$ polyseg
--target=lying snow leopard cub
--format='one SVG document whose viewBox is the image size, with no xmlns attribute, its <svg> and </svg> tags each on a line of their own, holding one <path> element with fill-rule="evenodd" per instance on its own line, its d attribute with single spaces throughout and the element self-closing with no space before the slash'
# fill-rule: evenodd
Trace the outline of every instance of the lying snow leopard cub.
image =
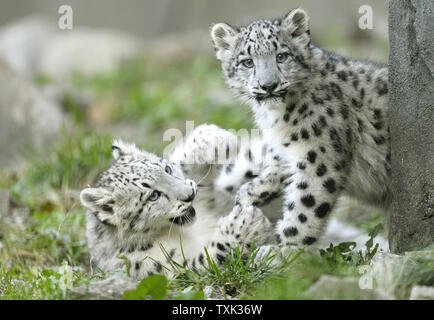
<svg viewBox="0 0 434 320">
<path fill-rule="evenodd" d="M 87 209 L 86 233 L 92 264 L 107 272 L 121 268 L 125 262 L 119 258 L 119 254 L 125 254 L 129 262 L 129 271 L 131 276 L 139 280 L 154 273 L 165 273 L 169 264 L 159 245 L 165 248 L 172 259 L 185 266 L 192 268 L 201 268 L 206 261 L 203 248 L 206 247 L 211 257 L 221 263 L 229 249 L 237 245 L 245 245 L 249 248 L 253 241 L 258 245 L 269 242 L 269 238 L 273 233 L 270 223 L 260 210 L 252 206 L 243 207 L 237 206 L 229 214 L 218 219 L 222 214 L 214 215 L 197 208 L 197 214 L 192 205 L 197 193 L 196 182 L 184 178 L 181 167 L 150 153 L 139 150 L 136 146 L 119 141 L 115 141 L 112 148 L 115 161 L 98 179 L 94 186 L 84 189 L 80 195 L 81 202 Z M 180 243 L 182 238 L 182 250 Z"/>
<path fill-rule="evenodd" d="M 241 187 L 237 195 L 237 202 L 246 205 L 253 204 L 261 207 L 271 194 L 282 193 L 284 198 L 283 217 L 277 225 L 276 230 L 281 242 L 286 245 L 313 245 L 324 232 L 327 220 L 339 196 L 344 192 L 357 198 L 387 209 L 389 205 L 390 145 L 388 110 L 388 67 L 375 63 L 351 60 L 317 47 L 311 43 L 309 17 L 303 9 L 295 9 L 281 19 L 256 21 L 238 28 L 222 23 L 212 26 L 211 35 L 216 51 L 216 57 L 220 60 L 227 85 L 251 105 L 256 123 L 261 130 L 264 142 L 268 147 L 267 152 L 273 155 L 259 176 Z"/>
</svg>

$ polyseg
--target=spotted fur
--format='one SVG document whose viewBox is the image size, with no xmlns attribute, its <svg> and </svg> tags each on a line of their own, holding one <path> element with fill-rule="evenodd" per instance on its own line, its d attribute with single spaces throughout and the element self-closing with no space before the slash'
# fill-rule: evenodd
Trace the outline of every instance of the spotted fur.
<svg viewBox="0 0 434 320">
<path fill-rule="evenodd" d="M 311 41 L 309 19 L 305 11 L 301 9 L 295 9 L 281 19 L 255 21 L 246 26 L 235 27 L 222 23 L 212 26 L 211 35 L 216 51 L 216 57 L 220 60 L 227 85 L 252 107 L 256 124 L 261 130 L 264 144 L 268 145 L 267 152 L 272 154 L 258 177 L 243 185 L 238 192 L 236 199 L 238 203 L 261 206 L 273 195 L 282 193 L 284 202 L 282 207 L 283 217 L 276 226 L 277 234 L 284 245 L 313 245 L 323 233 L 329 216 L 340 196 L 345 193 L 374 205 L 387 209 L 390 202 L 389 184 L 390 168 L 390 142 L 388 108 L 388 68 L 378 63 L 351 60 L 315 46 Z"/>
<path fill-rule="evenodd" d="M 227 252 L 237 245 L 251 246 L 254 241 L 258 245 L 270 242 L 268 238 L 272 235 L 271 224 L 258 208 L 251 206 L 237 206 L 232 209 L 233 199 L 226 194 L 221 196 L 222 202 L 220 206 L 210 206 L 209 200 L 214 198 L 218 193 L 214 188 L 201 190 L 198 197 L 196 184 L 193 180 L 185 178 L 182 168 L 186 164 L 184 160 L 174 163 L 178 154 L 193 154 L 199 150 L 196 143 L 180 146 L 172 156 L 174 161 L 169 161 L 120 141 L 115 141 L 112 147 L 115 161 L 109 168 L 102 173 L 93 187 L 88 187 L 81 192 L 80 197 L 83 206 L 87 208 L 86 236 L 93 266 L 108 272 L 113 271 L 124 266 L 123 254 L 127 258 L 131 276 L 138 280 L 155 273 L 165 273 L 171 269 L 168 256 L 180 264 L 192 268 L 200 268 L 206 265 L 204 246 L 215 261 L 222 263 Z M 193 175 L 201 174 L 202 166 L 190 168 L 189 173 Z M 201 135 L 198 130 L 206 130 L 206 126 L 196 130 L 189 141 Z M 168 255 L 164 254 L 160 246 L 164 247 Z"/>
</svg>

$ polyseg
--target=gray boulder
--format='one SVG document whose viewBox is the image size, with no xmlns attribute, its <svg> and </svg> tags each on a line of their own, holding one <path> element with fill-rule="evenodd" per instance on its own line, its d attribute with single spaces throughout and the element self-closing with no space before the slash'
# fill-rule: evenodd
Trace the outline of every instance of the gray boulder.
<svg viewBox="0 0 434 320">
<path fill-rule="evenodd" d="M 37 75 L 42 74 L 54 80 L 62 80 L 69 79 L 71 73 L 75 71 L 86 74 L 91 74 L 103 72 L 108 72 L 121 61 L 138 53 L 144 47 L 140 39 L 115 30 L 79 27 L 74 26 L 72 30 L 59 30 L 56 20 L 45 16 L 31 15 L 2 27 L 0 31 L 0 56 L 15 72 L 32 80 Z"/>
<path fill-rule="evenodd" d="M 124 292 L 129 290 L 133 290 L 138 286 L 138 282 L 133 280 L 129 277 L 125 276 L 116 276 L 100 281 L 92 282 L 87 286 L 81 286 L 73 288 L 69 291 L 69 297 L 72 299 L 101 300 L 122 300 Z"/>
<path fill-rule="evenodd" d="M 32 15 L 16 21 L 5 26 L 0 29 L 0 58 L 4 60 L 13 70 L 22 76 L 29 78 L 33 78 L 37 71 L 37 66 L 42 54 L 43 49 L 48 43 L 53 35 L 58 31 L 56 21 L 47 18 L 43 16 L 36 15 Z"/>
<path fill-rule="evenodd" d="M 414 286 L 411 291 L 410 298 L 408 299 L 413 300 L 434 300 L 434 287 L 424 286 Z"/>
<path fill-rule="evenodd" d="M 390 300 L 394 298 L 378 289 L 361 289 L 359 285 L 359 279 L 355 278 L 340 278 L 328 275 L 322 275 L 316 283 L 315 283 L 305 292 L 305 296 L 309 298 L 321 300 Z"/>
<path fill-rule="evenodd" d="M 68 80 L 73 72 L 77 72 L 81 74 L 89 75 L 109 72 L 122 61 L 135 55 L 142 49 L 142 44 L 140 40 L 132 36 L 117 31 L 105 29 L 79 28 L 75 28 L 70 31 L 60 31 L 51 37 L 43 49 L 37 68 L 39 73 L 57 81 Z"/>
<path fill-rule="evenodd" d="M 67 126 L 68 121 L 59 106 L 47 100 L 44 96 L 33 84 L 19 76 L 8 67 L 5 63 L 0 60 L 0 126 L 2 134 L 0 136 L 0 168 L 11 168 L 18 167 L 21 159 L 21 155 L 27 148 L 32 147 L 38 148 L 45 144 L 53 142 L 56 137 L 64 125 Z"/>
</svg>

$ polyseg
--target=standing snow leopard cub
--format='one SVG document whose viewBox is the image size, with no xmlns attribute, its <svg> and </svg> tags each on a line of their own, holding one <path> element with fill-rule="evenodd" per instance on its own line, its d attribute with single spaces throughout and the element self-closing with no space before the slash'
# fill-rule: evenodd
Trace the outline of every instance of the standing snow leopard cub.
<svg viewBox="0 0 434 320">
<path fill-rule="evenodd" d="M 317 47 L 311 43 L 309 17 L 303 9 L 294 9 L 282 19 L 256 21 L 238 28 L 222 23 L 212 26 L 211 35 L 216 51 L 216 58 L 220 60 L 227 85 L 252 106 L 256 124 L 261 130 L 264 144 L 268 146 L 267 152 L 273 155 L 259 176 L 241 187 L 236 196 L 238 203 L 262 206 L 271 194 L 281 193 L 284 199 L 282 219 L 277 223 L 276 230 L 280 241 L 286 245 L 310 245 L 315 243 L 324 232 L 328 217 L 340 194 L 345 193 L 369 203 L 387 209 L 390 201 L 388 182 L 390 171 L 390 154 L 388 114 L 388 68 L 376 63 L 351 60 Z"/>
</svg>

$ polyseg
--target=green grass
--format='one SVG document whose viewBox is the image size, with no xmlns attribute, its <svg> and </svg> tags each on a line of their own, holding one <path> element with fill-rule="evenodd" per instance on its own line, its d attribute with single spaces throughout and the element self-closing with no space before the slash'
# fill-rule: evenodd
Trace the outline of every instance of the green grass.
<svg viewBox="0 0 434 320">
<path fill-rule="evenodd" d="M 49 147 L 42 151 L 29 150 L 27 154 L 28 164 L 21 172 L 8 175 L 3 174 L 1 178 L 2 186 L 9 189 L 15 200 L 29 207 L 31 215 L 23 230 L 18 227 L 0 224 L 0 299 L 58 299 L 67 297 L 65 290 L 59 290 L 59 276 L 56 270 L 64 263 L 72 267 L 81 267 L 80 271 L 74 271 L 73 275 L 74 283 L 86 282 L 91 277 L 86 270 L 89 266 L 89 260 L 84 233 L 85 219 L 84 211 L 80 206 L 78 200 L 78 191 L 93 180 L 99 172 L 109 164 L 111 156 L 111 137 L 98 135 L 84 128 L 76 127 L 73 134 L 63 132 L 55 145 Z"/>
<path fill-rule="evenodd" d="M 74 127 L 71 133 L 63 131 L 56 144 L 41 151 L 28 150 L 26 156 L 30 161 L 19 177 L 2 178 L 8 181 L 9 188 L 16 199 L 35 209 L 47 209 L 43 206 L 53 207 L 60 206 L 68 209 L 72 204 L 70 200 L 71 191 L 78 190 L 87 184 L 91 183 L 99 172 L 108 165 L 111 157 L 111 149 L 112 137 L 95 134 L 86 128 Z"/>
<path fill-rule="evenodd" d="M 208 251 L 205 249 L 206 262 L 203 269 L 189 269 L 184 267 L 167 256 L 171 262 L 171 270 L 173 273 L 171 284 L 172 289 L 181 290 L 189 289 L 202 290 L 207 286 L 211 286 L 220 290 L 224 297 L 231 296 L 243 296 L 252 290 L 267 277 L 276 273 L 280 273 L 288 268 L 298 257 L 302 251 L 298 252 L 293 252 L 289 255 L 279 259 L 279 252 L 269 252 L 261 259 L 257 259 L 258 249 L 253 248 L 247 253 L 244 247 L 237 247 L 227 254 L 222 266 L 220 268 L 213 258 L 209 256 Z"/>
<path fill-rule="evenodd" d="M 304 293 L 321 275 L 326 274 L 342 277 L 357 276 L 357 268 L 360 264 L 343 257 L 342 252 L 335 251 L 325 260 L 317 250 L 307 250 L 301 249 L 292 251 L 283 256 L 278 252 L 268 252 L 262 259 L 255 260 L 259 251 L 253 248 L 246 257 L 244 248 L 236 247 L 232 252 L 227 254 L 222 267 L 218 267 L 217 263 L 206 253 L 205 269 L 187 269 L 167 256 L 171 263 L 169 269 L 171 275 L 168 280 L 161 276 L 151 276 L 141 282 L 135 290 L 126 292 L 124 298 L 129 300 L 133 299 L 158 298 L 156 299 L 169 298 L 198 299 L 204 297 L 203 291 L 206 287 L 210 286 L 220 291 L 223 298 L 236 297 L 240 299 L 309 299 Z M 154 292 L 158 292 L 158 297 L 153 296 Z M 360 253 L 350 252 L 355 256 Z M 368 263 L 367 259 L 364 263 Z"/>
<path fill-rule="evenodd" d="M 166 63 L 161 63 L 147 56 L 141 56 L 124 63 L 108 74 L 89 76 L 75 74 L 71 75 L 71 82 L 77 90 L 88 90 L 95 95 L 95 101 L 86 109 L 73 99 L 73 95 L 65 92 L 64 107 L 73 120 L 72 128 L 63 131 L 55 143 L 36 150 L 28 149 L 25 155 L 28 164 L 18 172 L 0 172 L 0 187 L 9 190 L 16 201 L 30 208 L 30 216 L 24 228 L 0 224 L 0 299 L 65 299 L 69 297 L 66 287 L 84 284 L 110 275 L 91 272 L 85 240 L 85 213 L 78 200 L 79 191 L 94 180 L 99 172 L 108 166 L 111 160 L 110 144 L 117 132 L 111 130 L 119 123 L 138 130 L 137 137 L 131 141 L 148 150 L 161 154 L 166 144 L 162 140 L 162 133 L 169 128 L 178 128 L 184 131 L 185 120 L 194 120 L 196 126 L 205 122 L 214 123 L 228 129 L 250 128 L 252 124 L 248 107 L 240 105 L 228 92 L 222 79 L 220 67 L 214 58 L 209 56 L 196 56 Z M 173 262 L 171 275 L 167 278 L 156 276 L 146 279 L 132 292 L 126 293 L 125 299 L 145 298 L 204 299 L 204 288 L 211 286 L 219 289 L 225 297 L 231 296 L 243 299 L 305 299 L 304 291 L 324 273 L 341 277 L 358 276 L 357 266 L 369 263 L 371 256 L 363 256 L 350 250 L 350 244 L 344 244 L 321 252 L 317 250 L 296 251 L 276 268 L 273 254 L 255 264 L 255 250 L 245 258 L 242 248 L 235 248 L 222 270 L 210 258 L 207 270 L 189 270 Z M 411 283 L 420 283 L 432 269 L 431 264 L 421 261 L 406 279 Z M 371 229 L 383 219 L 375 212 L 368 212 L 365 218 L 357 220 L 362 228 Z M 40 74 L 35 81 L 42 86 L 53 82 L 48 78 Z M 402 297 L 408 296 L 408 283 L 403 285 Z"/>
<path fill-rule="evenodd" d="M 44 211 L 34 211 L 28 224 L 24 230 L 4 225 L 0 226 L 1 239 L 0 262 L 0 299 L 58 299 L 65 298 L 66 291 L 61 289 L 59 281 L 58 267 L 62 265 L 79 267 L 72 274 L 72 280 L 74 284 L 85 283 L 90 276 L 86 270 L 88 266 L 88 255 L 84 238 L 84 215 L 82 209 L 74 209 L 66 213 L 60 210 L 55 209 Z"/>
<path fill-rule="evenodd" d="M 356 266 L 349 264 L 340 264 L 332 263 L 322 258 L 315 252 L 308 251 L 302 254 L 286 272 L 274 274 L 267 278 L 265 282 L 259 286 L 250 294 L 245 296 L 246 299 L 265 299 L 272 300 L 295 299 L 307 299 L 305 292 L 314 282 L 318 280 L 320 276 L 326 274 L 335 275 L 340 277 L 357 276 Z"/>
<path fill-rule="evenodd" d="M 0 187 L 8 189 L 15 200 L 30 209 L 30 217 L 23 229 L 0 224 L 0 299 L 64 299 L 68 297 L 67 290 L 62 289 L 58 267 L 64 264 L 72 268 L 72 280 L 75 285 L 87 283 L 96 276 L 89 271 L 89 258 L 85 241 L 85 213 L 78 200 L 79 191 L 94 180 L 101 171 L 108 166 L 111 160 L 111 144 L 113 136 L 97 130 L 86 112 L 72 99 L 73 95 L 66 93 L 63 102 L 66 110 L 73 120 L 72 127 L 63 131 L 55 144 L 44 146 L 39 149 L 29 148 L 24 155 L 27 165 L 18 172 L 0 172 Z M 163 151 L 162 132 L 171 127 L 184 129 L 184 120 L 195 120 L 196 125 L 205 122 L 213 122 L 229 128 L 239 128 L 251 125 L 247 116 L 241 112 L 242 108 L 233 100 L 223 99 L 217 103 L 212 96 L 216 90 L 225 90 L 218 65 L 212 57 L 200 57 L 174 62 L 169 65 L 159 65 L 145 57 L 139 57 L 123 64 L 109 74 L 86 77 L 76 74 L 72 75 L 72 82 L 76 89 L 86 89 L 94 93 L 97 101 L 106 101 L 108 97 L 112 97 L 113 108 L 105 126 L 123 122 L 132 127 L 141 127 L 145 135 L 152 135 L 152 139 L 137 139 L 140 147 L 157 152 Z M 178 297 L 193 295 L 177 279 Z M 41 74 L 36 80 L 40 86 L 53 82 Z M 101 278 L 107 275 L 99 274 Z"/>
<path fill-rule="evenodd" d="M 73 74 L 73 84 L 80 89 L 86 88 L 91 90 L 100 96 L 110 95 L 114 100 L 115 107 L 109 121 L 132 121 L 151 132 L 174 127 L 182 127 L 182 123 L 186 120 L 193 120 L 198 124 L 206 122 L 213 123 L 226 128 L 240 129 L 251 126 L 250 117 L 246 116 L 249 108 L 241 106 L 235 99 L 219 98 L 219 94 L 224 96 L 229 94 L 224 85 L 218 64 L 212 57 L 205 56 L 181 61 L 176 61 L 162 69 L 161 65 L 151 62 L 144 56 L 125 63 L 119 68 L 107 75 L 98 75 L 91 77 L 85 77 L 77 74 Z"/>
</svg>

